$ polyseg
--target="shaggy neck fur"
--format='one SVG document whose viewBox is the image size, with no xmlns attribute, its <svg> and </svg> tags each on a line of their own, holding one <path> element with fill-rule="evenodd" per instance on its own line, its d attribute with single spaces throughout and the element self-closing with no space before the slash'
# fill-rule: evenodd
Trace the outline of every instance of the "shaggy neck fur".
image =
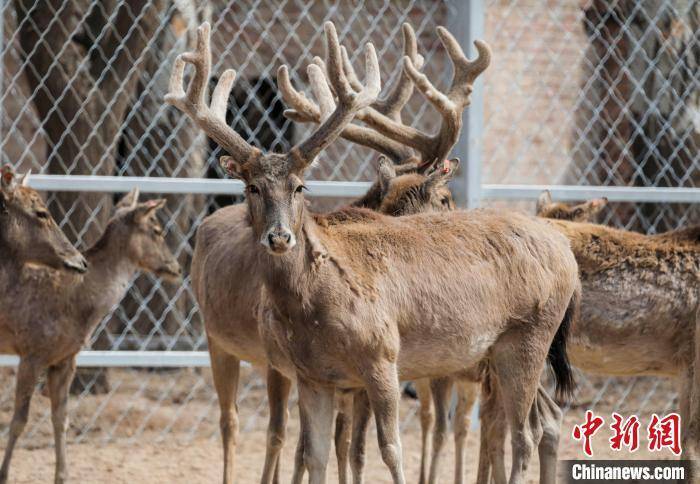
<svg viewBox="0 0 700 484">
<path fill-rule="evenodd" d="M 359 288 L 355 283 L 350 272 L 346 266 L 332 251 L 324 242 L 321 233 L 324 228 L 318 224 L 313 216 L 304 209 L 302 216 L 304 221 L 297 237 L 297 244 L 286 254 L 277 256 L 266 253 L 263 259 L 266 266 L 266 287 L 273 297 L 275 304 L 286 316 L 306 318 L 313 309 L 310 304 L 314 284 L 320 272 L 327 269 L 329 263 L 352 292 L 359 295 Z"/>
</svg>

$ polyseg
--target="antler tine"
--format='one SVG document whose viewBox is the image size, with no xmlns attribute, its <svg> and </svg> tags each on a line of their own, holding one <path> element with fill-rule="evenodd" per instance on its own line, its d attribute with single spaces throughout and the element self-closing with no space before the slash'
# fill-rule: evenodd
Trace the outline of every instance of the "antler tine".
<svg viewBox="0 0 700 484">
<path fill-rule="evenodd" d="M 400 112 L 411 97 L 413 93 L 413 81 L 399 65 L 400 72 L 397 74 L 395 83 L 390 89 L 386 97 L 378 100 L 373 106 L 379 112 L 397 121 L 401 121 Z M 419 69 L 423 66 L 424 59 L 418 52 L 415 33 L 410 24 L 404 23 L 402 27 L 403 39 L 403 51 L 404 55 L 410 58 L 415 66 Z"/>
<path fill-rule="evenodd" d="M 327 96 L 331 90 L 324 75 L 321 86 L 318 76 L 318 71 L 308 68 L 311 85 L 314 95 L 324 107 L 325 115 L 321 115 L 321 109 L 303 93 L 296 90 L 291 83 L 287 66 L 281 66 L 278 70 L 277 85 L 285 104 L 291 108 L 284 111 L 284 116 L 296 122 L 311 123 L 319 124 L 328 117 L 335 108 L 335 102 L 331 93 L 329 101 L 320 102 L 319 96 Z M 367 147 L 384 154 L 390 158 L 397 164 L 410 155 L 406 148 L 400 144 L 391 140 L 368 128 L 352 124 L 348 124 L 341 133 L 341 137 L 353 143 Z"/>
<path fill-rule="evenodd" d="M 226 123 L 225 117 L 228 99 L 236 74 L 234 70 L 230 69 L 224 72 L 214 90 L 210 107 L 206 103 L 206 97 L 211 68 L 210 29 L 209 23 L 205 22 L 197 29 L 197 46 L 195 52 L 187 52 L 179 55 L 175 61 L 169 84 L 169 91 L 164 100 L 189 116 L 207 135 L 213 139 L 235 158 L 240 164 L 244 164 L 258 157 L 262 152 L 248 143 Z M 191 63 L 196 70 L 186 92 L 183 88 L 185 64 Z"/>
<path fill-rule="evenodd" d="M 311 123 L 320 123 L 320 109 L 302 93 L 296 90 L 293 86 L 290 79 L 288 67 L 284 65 L 278 69 L 277 76 L 277 81 L 278 89 L 285 104 L 290 107 L 284 111 L 284 116 L 293 121 Z"/>
<path fill-rule="evenodd" d="M 320 118 L 323 122 L 330 117 L 336 106 L 330 87 L 322 70 L 317 64 L 312 64 L 307 67 L 307 74 L 309 78 L 311 89 L 314 96 L 318 103 L 320 114 Z"/>
<path fill-rule="evenodd" d="M 443 122 L 437 134 L 432 137 L 431 149 L 436 159 L 440 160 L 448 156 L 452 148 L 458 139 L 462 124 L 462 112 L 470 103 L 470 97 L 475 79 L 490 65 L 491 53 L 487 44 L 478 40 L 474 42 L 479 55 L 475 61 L 469 61 L 464 54 L 459 44 L 449 31 L 443 27 L 438 27 L 437 32 L 453 66 L 453 78 L 447 94 L 440 92 L 429 80 L 424 74 L 420 73 L 409 57 L 404 57 L 404 69 L 429 102 L 436 108 L 443 118 Z"/>
<path fill-rule="evenodd" d="M 426 134 L 409 126 L 405 126 L 399 121 L 372 109 L 363 110 L 361 119 L 371 127 L 388 138 L 411 147 L 421 155 L 422 161 L 421 169 L 432 165 L 434 161 L 446 158 L 459 137 L 462 124 L 462 112 L 469 103 L 474 81 L 490 64 L 490 50 L 484 42 L 479 41 L 475 42 L 479 57 L 474 61 L 468 61 L 456 39 L 445 29 L 439 26 L 438 33 L 454 67 L 454 73 L 451 86 L 447 94 L 440 92 L 419 69 L 411 56 L 403 56 L 403 71 L 441 115 L 443 120 L 438 132 L 433 135 Z"/>
<path fill-rule="evenodd" d="M 334 89 L 338 98 L 338 102 L 336 108 L 311 136 L 293 148 L 291 154 L 297 165 L 296 169 L 300 169 L 312 162 L 316 156 L 341 134 L 354 118 L 357 112 L 365 108 L 375 101 L 381 88 L 378 60 L 373 46 L 370 42 L 365 45 L 366 85 L 358 92 L 353 89 L 343 71 L 340 48 L 335 27 L 330 21 L 324 24 L 330 83 Z"/>
<path fill-rule="evenodd" d="M 410 98 L 413 92 L 413 81 L 403 70 L 399 61 L 398 66 L 399 71 L 395 77 L 394 83 L 389 87 L 388 94 L 383 98 L 379 99 L 373 103 L 371 107 L 380 113 L 400 123 L 400 113 L 403 108 Z M 403 39 L 403 50 L 404 56 L 408 56 L 418 68 L 422 67 L 424 59 L 418 52 L 416 39 L 414 30 L 408 23 L 404 23 L 402 27 Z M 351 62 L 344 46 L 341 46 L 341 52 L 344 71 L 353 87 L 359 83 L 358 77 Z M 313 61 L 327 72 L 325 64 L 320 58 L 316 57 Z M 363 119 L 365 113 L 361 113 L 358 117 Z"/>
</svg>

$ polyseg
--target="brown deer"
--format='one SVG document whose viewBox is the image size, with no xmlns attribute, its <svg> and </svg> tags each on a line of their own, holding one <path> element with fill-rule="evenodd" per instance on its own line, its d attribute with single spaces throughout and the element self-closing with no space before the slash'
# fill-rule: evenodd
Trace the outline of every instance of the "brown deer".
<svg viewBox="0 0 700 484">
<path fill-rule="evenodd" d="M 432 383 L 426 379 L 417 382 L 421 407 L 422 450 L 421 459 L 420 484 L 428 482 L 428 456 L 430 449 L 428 438 L 435 418 L 431 403 L 435 398 L 435 406 L 438 410 L 438 423 L 433 434 L 433 451 L 430 482 L 436 482 L 440 455 L 447 427 L 449 396 L 453 382 L 452 378 L 440 378 Z M 423 181 L 425 177 L 418 173 L 395 179 L 390 193 L 384 192 L 384 199 L 379 210 L 383 213 L 396 216 L 420 213 L 432 210 L 451 210 L 455 208 L 449 189 L 443 184 L 434 185 Z M 294 108 L 285 112 L 290 119 L 319 124 L 322 118 L 329 116 L 336 104 L 328 84 L 328 70 L 325 62 L 316 56 L 313 61 L 321 70 L 309 68 L 309 75 L 314 94 L 319 101 L 319 106 L 313 104 L 304 96 L 296 92 L 290 82 L 286 68 L 280 68 L 280 91 L 285 102 Z M 476 383 L 461 382 L 457 385 L 458 393 L 458 403 L 455 414 L 455 445 L 456 451 L 455 468 L 456 482 L 460 483 L 463 475 L 464 448 L 469 426 L 469 411 L 476 397 Z M 352 129 L 351 136 L 341 135 L 350 141 L 380 150 L 387 155 L 392 155 L 384 143 L 369 142 L 370 136 L 388 136 L 400 142 L 405 141 L 391 132 L 382 133 L 377 130 L 378 124 L 376 120 L 369 127 L 349 126 L 346 130 Z M 365 445 L 357 440 L 353 448 L 352 469 L 356 482 L 360 482 L 363 458 L 360 454 Z M 413 161 L 400 166 L 412 165 L 421 166 L 431 161 L 436 162 L 435 153 L 427 149 L 410 152 Z M 356 89 L 361 89 L 361 84 L 350 62 L 345 48 L 341 46 L 344 72 L 348 75 Z M 381 113 L 389 113 L 397 122 L 401 122 L 400 110 L 390 110 L 379 102 L 379 106 L 370 108 L 380 112 L 374 116 L 381 121 Z M 380 179 L 390 180 L 396 177 L 396 168 L 391 168 L 389 164 L 382 164 L 380 168 Z M 338 444 L 343 441 L 341 426 L 336 425 L 336 450 L 340 463 L 343 451 Z M 422 65 L 423 60 L 415 47 L 405 50 L 408 56 Z M 449 152 L 456 141 L 451 132 L 446 133 L 446 140 L 451 140 L 452 144 L 443 143 L 445 153 Z M 410 26 L 406 23 L 403 27 L 405 37 L 416 39 Z M 352 432 L 358 436 L 366 435 L 365 429 L 360 426 Z M 365 416 L 357 416 L 356 420 L 361 424 L 369 421 Z M 446 172 L 456 169 L 445 163 Z M 455 118 L 451 121 L 456 124 L 461 121 Z M 412 44 L 407 42 L 403 45 L 416 45 L 414 39 Z M 340 416 L 347 414 L 349 407 Z M 420 133 L 412 128 L 412 133 Z M 405 75 L 402 80 L 411 78 Z M 434 385 L 435 393 L 430 390 Z"/>
<path fill-rule="evenodd" d="M 17 379 L 14 413 L 11 421 L 9 439 L 0 471 L 0 483 L 5 484 L 14 447 L 27 422 L 31 398 L 41 372 L 48 368 L 48 391 L 50 396 L 56 455 L 55 483 L 63 483 L 67 480 L 66 443 L 68 390 L 75 370 L 76 355 L 99 322 L 123 296 L 131 280 L 138 271 L 145 271 L 174 281 L 180 278 L 180 266 L 166 245 L 162 228 L 156 218 L 156 211 L 165 205 L 165 200 L 154 200 L 138 203 L 138 192 L 134 191 L 121 200 L 100 239 L 84 254 L 91 268 L 80 281 L 68 281 L 60 274 L 53 271 L 36 269 L 18 286 L 2 276 L 5 290 L 0 298 L 4 313 L 0 316 L 0 353 L 17 354 L 20 358 Z"/>
<path fill-rule="evenodd" d="M 682 439 L 687 458 L 696 457 L 700 435 L 700 414 L 697 406 L 698 384 L 695 369 L 697 364 L 696 333 L 697 314 L 699 305 L 697 288 L 700 263 L 700 228 L 691 227 L 655 235 L 646 235 L 594 224 L 552 220 L 551 224 L 568 237 L 579 265 L 583 290 L 580 317 L 571 330 L 568 346 L 573 364 L 583 371 L 610 376 L 661 376 L 675 378 L 679 385 L 679 412 L 683 421 Z M 490 454 L 502 454 L 504 429 L 502 405 L 492 402 L 492 415 L 487 416 L 486 439 Z M 554 420 L 550 412 L 537 410 L 552 405 L 551 397 L 546 394 L 538 395 L 535 418 L 542 427 L 552 427 Z M 592 206 L 602 208 L 606 203 L 601 199 L 570 207 L 560 203 L 556 214 L 567 219 L 571 213 L 583 213 Z M 537 213 L 546 214 L 552 200 L 544 193 Z M 494 472 L 504 475 L 503 464 L 491 460 Z M 480 482 L 489 482 L 486 473 Z M 594 216 L 596 209 L 588 213 Z"/>
<path fill-rule="evenodd" d="M 234 442 L 237 431 L 237 413 L 234 405 L 240 361 L 245 360 L 257 365 L 266 365 L 267 359 L 259 334 L 255 308 L 259 306 L 262 280 L 258 266 L 256 241 L 252 238 L 246 206 L 222 208 L 204 221 L 198 230 L 191 272 L 193 286 L 208 334 L 213 374 L 221 408 L 221 427 L 224 450 L 224 483 L 233 481 Z M 430 167 L 407 147 L 391 140 L 368 128 L 349 124 L 340 136 L 379 151 L 402 165 L 395 166 L 385 161 L 380 162 L 378 179 L 361 199 L 352 205 L 392 213 L 425 210 L 425 206 L 441 209 L 454 207 L 450 192 L 445 185 L 457 165 L 455 161 L 430 174 L 425 174 Z M 270 424 L 262 482 L 268 482 L 279 475 L 279 453 L 285 437 L 287 399 L 291 380 L 273 369 L 268 369 L 268 398 L 270 402 Z M 286 111 L 287 117 L 308 122 L 320 122 L 320 106 L 328 106 L 333 100 L 328 101 L 329 92 L 320 90 L 327 83 L 323 78 L 311 84 L 319 103 L 314 104 L 291 86 L 286 68 L 281 68 L 279 77 L 280 91 L 288 104 L 295 109 Z M 341 482 L 346 482 L 352 395 L 341 397 L 340 405 L 345 411 L 339 412 L 336 439 Z M 396 76 L 397 80 L 387 97 L 372 103 L 374 109 L 395 113 L 394 117 L 400 120 L 400 112 L 412 93 L 412 81 L 404 74 Z M 417 53 L 415 34 L 408 24 L 403 26 L 404 53 L 419 64 L 423 61 Z M 354 449 L 352 462 L 353 474 L 361 477 L 363 457 L 359 446 Z M 295 478 L 300 480 L 303 467 L 298 460 L 295 469 Z M 342 217 L 348 213 L 342 210 L 328 217 Z M 231 267 L 231 272 L 221 271 L 220 267 Z"/>
<path fill-rule="evenodd" d="M 575 205 L 571 205 L 559 202 L 553 202 L 550 191 L 546 190 L 538 197 L 536 205 L 536 215 L 545 218 L 574 221 L 575 222 L 593 222 L 600 211 L 607 206 L 608 198 L 602 198 L 592 199 L 586 202 Z"/>
<path fill-rule="evenodd" d="M 198 52 L 181 55 L 175 62 L 168 101 L 188 115 L 232 156 L 221 158 L 226 171 L 246 183 L 246 204 L 264 283 L 263 324 L 261 328 L 270 363 L 276 367 L 292 362 L 298 385 L 304 460 L 312 484 L 324 482 L 330 441 L 335 390 L 366 389 L 376 421 L 382 457 L 395 482 L 404 483 L 398 424 L 398 378 L 411 379 L 453 374 L 471 369 L 487 358 L 502 391 L 512 432 L 513 458 L 511 482 L 521 482 L 533 448 L 525 423 L 536 393 L 539 376 L 556 333 L 566 333 L 579 287 L 577 266 L 565 238 L 543 222 L 523 215 L 486 210 L 391 217 L 361 209 L 340 223 L 308 212 L 303 194 L 303 172 L 360 112 L 371 106 L 380 91 L 379 68 L 372 45 L 366 47 L 366 83 L 358 93 L 344 73 L 338 42 L 327 41 L 329 76 L 338 101 L 334 110 L 309 137 L 285 153 L 264 153 L 249 144 L 224 122 L 225 104 L 235 73 L 227 70 L 214 90 L 210 107 L 205 101 L 211 61 L 207 24 L 198 30 Z M 443 115 L 443 130 L 433 137 L 411 132 L 385 115 L 376 126 L 400 136 L 411 147 L 428 150 L 436 159 L 444 159 L 445 132 L 458 135 L 460 123 L 449 124 L 468 102 L 472 80 L 486 68 L 484 57 L 469 63 L 452 37 L 443 29 L 437 30 L 453 59 L 457 58 L 452 88 L 444 96 L 404 57 L 404 68 L 418 87 Z M 565 352 L 553 351 L 560 377 L 569 375 Z M 185 62 L 192 63 L 197 71 L 185 93 L 182 84 Z M 324 24 L 327 39 L 337 38 L 332 23 Z M 379 120 L 367 109 L 367 119 Z"/>
<path fill-rule="evenodd" d="M 50 215 L 40 195 L 28 186 L 29 174 L 19 177 L 15 174 L 11 165 L 5 165 L 0 172 L 0 251 L 2 255 L 0 259 L 1 273 L 15 284 L 25 264 L 36 264 L 58 269 L 67 269 L 81 273 L 85 272 L 87 268 L 85 259 L 71 244 Z"/>
</svg>

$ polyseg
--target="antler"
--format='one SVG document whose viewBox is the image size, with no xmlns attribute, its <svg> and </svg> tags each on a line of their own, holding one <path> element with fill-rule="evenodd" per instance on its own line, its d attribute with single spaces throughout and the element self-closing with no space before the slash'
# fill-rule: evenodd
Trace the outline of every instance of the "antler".
<svg viewBox="0 0 700 484">
<path fill-rule="evenodd" d="M 403 56 L 403 74 L 410 79 L 442 116 L 443 120 L 437 134 L 429 135 L 402 123 L 395 109 L 380 109 L 371 107 L 358 113 L 358 118 L 382 135 L 394 141 L 413 148 L 419 153 L 422 160 L 422 167 L 430 166 L 436 161 L 445 159 L 458 139 L 462 124 L 462 112 L 469 104 L 474 81 L 490 64 L 491 52 L 487 44 L 478 40 L 474 42 L 479 55 L 473 62 L 467 59 L 457 41 L 444 27 L 438 27 L 437 32 L 453 66 L 453 76 L 450 89 L 445 95 L 435 87 L 424 74 L 418 72 L 423 62 L 416 62 L 417 52 L 414 56 L 408 55 Z M 345 69 L 350 79 L 356 77 L 352 66 L 346 56 Z M 400 100 L 395 106 L 401 108 L 408 99 L 399 94 L 395 97 Z M 316 60 L 317 64 L 322 65 L 322 61 Z"/>
<path fill-rule="evenodd" d="M 316 57 L 313 62 L 318 66 L 310 65 L 307 69 L 311 88 L 318 105 L 294 88 L 290 80 L 287 67 L 283 66 L 278 70 L 277 85 L 284 101 L 290 108 L 284 111 L 285 116 L 293 121 L 318 124 L 328 117 L 335 108 L 335 100 L 324 73 L 328 72 L 326 65 L 320 58 Z M 348 141 L 371 148 L 386 155 L 396 163 L 403 162 L 412 155 L 412 150 L 403 144 L 392 140 L 369 128 L 349 123 L 339 135 Z M 371 104 L 372 108 L 400 121 L 400 111 L 411 96 L 413 89 L 413 82 L 402 70 L 386 97 Z M 423 59 L 417 52 L 417 46 L 414 33 L 409 24 L 403 24 L 404 42 L 404 55 L 411 57 L 416 65 L 422 65 Z M 348 69 L 349 61 L 346 49 L 341 46 L 340 51 L 343 63 L 343 72 L 353 90 L 362 90 L 362 85 L 353 68 Z"/>
<path fill-rule="evenodd" d="M 365 61 L 366 85 L 358 90 L 354 89 L 343 71 L 340 47 L 335 27 L 332 22 L 324 22 L 324 29 L 326 40 L 326 53 L 328 60 L 328 71 L 330 82 L 338 98 L 337 105 L 312 135 L 291 150 L 290 154 L 296 162 L 306 165 L 312 162 L 315 157 L 342 133 L 358 112 L 372 104 L 377 98 L 381 89 L 379 66 L 375 50 L 371 43 L 367 43 L 365 47 Z"/>
<path fill-rule="evenodd" d="M 424 163 L 445 159 L 458 139 L 462 124 L 462 112 L 469 104 L 474 81 L 490 64 L 491 52 L 487 44 L 478 40 L 474 42 L 479 55 L 473 62 L 467 59 L 457 41 L 444 27 L 438 27 L 437 32 L 453 66 L 453 78 L 447 94 L 440 92 L 419 69 L 409 56 L 403 57 L 403 68 L 407 75 L 412 79 L 416 86 L 441 115 L 443 120 L 437 133 L 429 135 L 409 126 L 402 125 L 389 117 L 372 110 L 365 110 L 363 120 L 379 132 L 393 140 L 410 146 L 420 153 Z"/>
<path fill-rule="evenodd" d="M 220 78 L 213 92 L 210 105 L 205 104 L 211 68 L 210 27 L 209 23 L 205 22 L 197 29 L 197 44 L 195 52 L 188 52 L 181 54 L 176 58 L 170 80 L 169 92 L 165 97 L 165 101 L 186 114 L 210 137 L 220 145 L 242 165 L 256 159 L 261 155 L 261 151 L 248 143 L 226 123 L 225 117 L 228 99 L 237 73 L 232 69 L 226 70 Z M 183 87 L 184 69 L 187 62 L 195 67 L 195 73 L 185 93 Z"/>
</svg>

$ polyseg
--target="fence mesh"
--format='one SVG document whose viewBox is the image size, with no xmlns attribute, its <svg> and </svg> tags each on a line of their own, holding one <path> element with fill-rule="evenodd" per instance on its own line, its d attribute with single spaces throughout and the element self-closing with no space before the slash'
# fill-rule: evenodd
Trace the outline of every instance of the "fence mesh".
<svg viewBox="0 0 700 484">
<path fill-rule="evenodd" d="M 2 22 L 0 76 L 0 157 L 21 170 L 37 173 L 222 178 L 217 162 L 218 148 L 199 134 L 186 118 L 162 103 L 174 57 L 193 45 L 195 27 L 204 19 L 212 22 L 215 75 L 232 66 L 239 73 L 229 105 L 228 120 L 247 140 L 267 150 L 286 150 L 311 128 L 286 121 L 275 83 L 277 67 L 289 64 L 295 86 L 306 85 L 305 68 L 313 56 L 322 54 L 322 22 L 333 19 L 356 65 L 364 42 L 373 41 L 380 57 L 384 84 L 390 82 L 401 51 L 401 23 L 410 21 L 418 35 L 419 49 L 426 59 L 425 74 L 443 87 L 451 74 L 435 32 L 436 25 L 454 25 L 455 4 L 425 0 L 344 2 L 338 0 L 151 1 L 19 0 L 0 3 Z M 484 183 L 518 183 L 665 186 L 697 186 L 699 105 L 700 5 L 678 0 L 639 1 L 485 1 L 485 36 L 495 52 L 493 64 L 484 77 L 483 170 Z M 71 399 L 71 435 L 75 441 L 97 441 L 211 437 L 217 433 L 218 409 L 208 370 L 186 369 L 165 371 L 101 370 L 87 375 L 80 393 Z M 206 341 L 189 280 L 173 288 L 148 275 L 133 280 L 126 298 L 102 321 L 88 343 L 89 348 L 115 350 L 206 350 Z M 579 401 L 639 412 L 663 411 L 676 405 L 667 383 L 646 379 L 584 379 Z M 114 205 L 115 196 L 80 193 L 50 193 L 46 196 L 56 220 L 80 249 L 89 246 L 98 237 Z M 170 245 L 186 268 L 192 255 L 193 234 L 203 218 L 235 197 L 169 195 L 165 225 Z M 612 204 L 605 222 L 652 233 L 692 221 L 695 212 L 690 205 Z M 376 154 L 341 141 L 325 152 L 309 177 L 320 180 L 370 180 Z M 242 384 L 242 430 L 263 427 L 266 401 L 261 377 L 251 370 Z M 23 442 L 48 442 L 50 429 L 48 405 L 40 400 Z M 429 130 L 439 118 L 417 94 L 405 110 L 404 120 Z M 12 384 L 0 385 L 0 436 L 6 437 L 12 402 Z M 316 200 L 317 209 L 329 209 L 340 200 Z M 405 415 L 404 426 L 416 427 L 414 408 Z M 4 370 L 3 382 L 9 382 L 14 371 Z M 109 386 L 98 384 L 107 372 Z M 97 385 L 107 393 L 94 396 Z"/>
</svg>

